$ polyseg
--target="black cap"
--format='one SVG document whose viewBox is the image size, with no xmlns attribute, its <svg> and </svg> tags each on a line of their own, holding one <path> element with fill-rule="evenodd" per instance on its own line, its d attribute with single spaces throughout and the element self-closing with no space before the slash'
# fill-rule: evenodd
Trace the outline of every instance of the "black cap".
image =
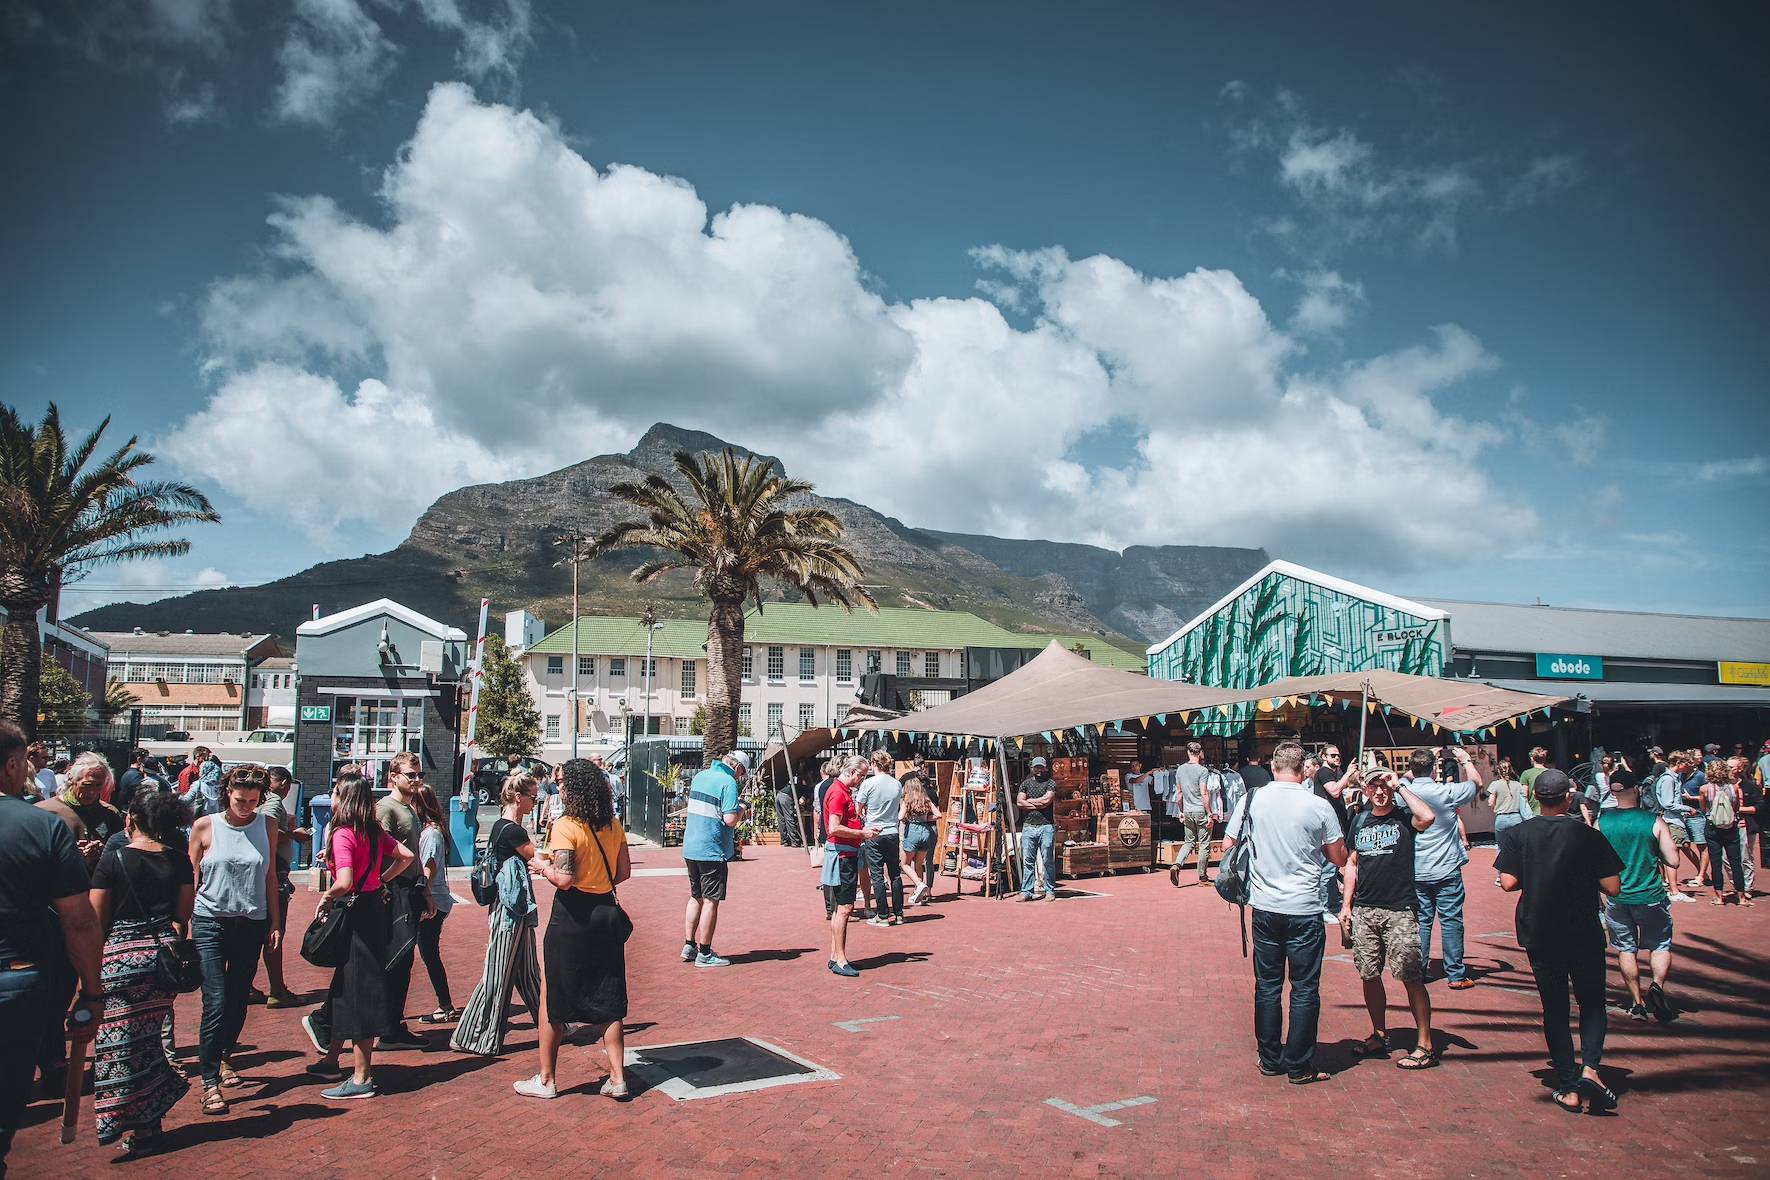
<svg viewBox="0 0 1770 1180">
<path fill-rule="evenodd" d="M 1566 796 L 1573 788 L 1572 780 L 1563 771 L 1548 769 L 1539 774 L 1531 786 L 1540 801 L 1551 803 L 1557 802 Z"/>
</svg>

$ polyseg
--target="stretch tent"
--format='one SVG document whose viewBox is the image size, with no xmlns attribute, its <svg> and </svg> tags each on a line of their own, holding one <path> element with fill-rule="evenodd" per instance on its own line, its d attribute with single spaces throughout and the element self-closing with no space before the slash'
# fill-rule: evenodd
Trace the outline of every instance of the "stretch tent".
<svg viewBox="0 0 1770 1180">
<path fill-rule="evenodd" d="M 1207 720 L 1218 707 L 1251 701 L 1270 706 L 1299 699 L 1363 707 L 1406 718 L 1430 734 L 1444 730 L 1477 736 L 1505 724 L 1519 724 L 1532 713 L 1543 713 L 1570 699 L 1497 688 L 1477 682 L 1415 676 L 1382 670 L 1287 678 L 1252 689 L 1224 689 L 1159 680 L 1099 665 L 1052 642 L 1039 656 L 1010 675 L 938 707 L 886 720 L 844 720 L 838 734 L 870 731 L 966 738 L 1056 737 L 1068 730 L 1103 729 L 1133 721 L 1146 725 L 1152 717 L 1161 725 L 1169 716 Z"/>
</svg>

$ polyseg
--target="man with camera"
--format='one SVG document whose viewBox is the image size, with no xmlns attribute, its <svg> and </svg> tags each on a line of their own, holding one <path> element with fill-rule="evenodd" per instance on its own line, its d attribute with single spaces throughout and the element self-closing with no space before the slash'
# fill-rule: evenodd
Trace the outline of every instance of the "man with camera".
<svg viewBox="0 0 1770 1180">
<path fill-rule="evenodd" d="M 1434 823 L 1419 833 L 1415 841 L 1415 870 L 1422 969 L 1429 972 L 1431 936 L 1434 921 L 1440 922 L 1444 972 L 1450 989 L 1461 990 L 1475 986 L 1465 973 L 1463 912 L 1466 898 L 1462 869 L 1469 859 L 1458 832 L 1457 809 L 1473 800 L 1492 772 L 1478 772 L 1468 752 L 1458 745 L 1431 749 L 1415 749 L 1410 756 L 1406 789 L 1425 803 L 1434 816 Z M 1434 766 L 1440 770 L 1440 779 L 1434 780 Z"/>
</svg>

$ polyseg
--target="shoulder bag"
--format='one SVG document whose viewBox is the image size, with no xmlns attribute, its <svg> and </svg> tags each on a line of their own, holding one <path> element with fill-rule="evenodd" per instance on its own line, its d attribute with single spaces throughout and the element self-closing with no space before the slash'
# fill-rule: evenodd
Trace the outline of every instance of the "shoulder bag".
<svg viewBox="0 0 1770 1180">
<path fill-rule="evenodd" d="M 200 956 L 194 940 L 176 936 L 166 939 L 148 917 L 134 890 L 131 876 L 119 849 L 116 854 L 118 866 L 129 894 L 144 919 L 150 921 L 150 930 L 156 944 L 155 969 L 157 980 L 164 989 L 178 993 L 188 993 L 199 989 L 203 981 Z"/>
<path fill-rule="evenodd" d="M 1255 852 L 1253 834 L 1252 805 L 1260 787 L 1253 787 L 1244 798 L 1242 819 L 1229 852 L 1222 859 L 1214 884 L 1215 889 L 1225 901 L 1238 907 L 1244 958 L 1248 955 L 1245 911 L 1251 896 L 1251 866 Z"/>
<path fill-rule="evenodd" d="M 619 902 L 611 867 L 598 835 L 586 825 L 586 829 L 604 862 L 606 873 L 611 886 L 611 893 L 615 899 L 613 922 L 618 939 L 623 944 L 629 940 L 633 931 L 633 924 L 629 916 Z"/>
<path fill-rule="evenodd" d="M 333 900 L 323 913 L 315 917 L 304 934 L 301 947 L 302 957 L 317 967 L 334 969 L 343 967 L 349 959 L 351 946 L 351 934 L 348 921 L 348 910 L 360 892 L 361 882 L 368 875 L 366 870 L 355 882 L 351 894 Z M 378 843 L 374 850 L 375 859 L 370 868 L 379 863 Z"/>
</svg>

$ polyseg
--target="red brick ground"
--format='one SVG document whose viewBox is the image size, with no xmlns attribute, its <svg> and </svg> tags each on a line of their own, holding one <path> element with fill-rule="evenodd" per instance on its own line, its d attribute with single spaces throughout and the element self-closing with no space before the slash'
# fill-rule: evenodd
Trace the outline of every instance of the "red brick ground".
<svg viewBox="0 0 1770 1180">
<path fill-rule="evenodd" d="M 534 1033 L 523 1016 L 504 1059 L 489 1063 L 450 1054 L 439 1031 L 434 1052 L 384 1053 L 376 1065 L 383 1098 L 328 1104 L 300 1071 L 312 1056 L 292 1012 L 251 1011 L 238 1064 L 247 1079 L 228 1118 L 203 1118 L 194 1093 L 170 1116 L 167 1154 L 126 1165 L 129 1176 L 496 1177 L 537 1175 L 648 1177 L 757 1176 L 1487 1176 L 1770 1176 L 1770 1044 L 1764 950 L 1770 904 L 1749 911 L 1680 904 L 1672 991 L 1690 1014 L 1669 1029 L 1613 1015 L 1606 1072 L 1623 1099 L 1617 1117 L 1573 1117 L 1554 1111 L 1540 1082 L 1546 1064 L 1534 994 L 1510 929 L 1510 901 L 1489 886 L 1490 851 L 1476 850 L 1470 881 L 1469 956 L 1484 985 L 1463 993 L 1432 985 L 1446 1051 L 1442 1068 L 1410 1075 L 1381 1062 L 1355 1063 L 1348 1050 L 1368 1029 L 1350 962 L 1325 965 L 1319 1064 L 1340 1074 L 1326 1084 L 1300 1088 L 1256 1074 L 1251 1039 L 1251 977 L 1230 911 L 1207 888 L 1172 889 L 1164 876 L 1120 876 L 1091 883 L 1110 896 L 1036 905 L 943 899 L 900 928 L 850 927 L 850 951 L 864 975 L 841 980 L 825 970 L 827 935 L 811 869 L 800 851 L 764 847 L 736 866 L 717 944 L 738 965 L 711 972 L 678 961 L 683 877 L 636 877 L 621 893 L 639 928 L 630 947 L 630 1046 L 750 1034 L 836 1070 L 842 1079 L 682 1104 L 648 1092 L 624 1106 L 598 1097 L 600 1050 L 568 1046 L 561 1058 L 562 1097 L 550 1104 L 516 1097 L 509 1084 L 535 1072 Z M 94 1144 L 88 1104 L 77 1145 L 56 1144 L 57 1104 L 38 1103 L 11 1156 L 15 1177 L 100 1175 L 113 1153 Z M 444 942 L 458 1004 L 473 987 L 483 947 L 482 913 L 469 903 L 449 919 Z M 1106 1129 L 1045 1104 L 1053 1096 L 1084 1106 L 1136 1096 L 1157 1101 L 1115 1113 L 1124 1125 Z M 323 977 L 291 954 L 293 986 L 318 991 Z M 676 851 L 635 849 L 637 867 L 680 865 Z M 196 997 L 185 997 L 178 1012 L 181 1043 L 194 1041 Z M 433 1002 L 420 966 L 409 1006 L 415 1016 Z M 900 1016 L 853 1034 L 834 1021 Z M 314 894 L 300 892 L 294 928 L 303 929 Z"/>
</svg>

